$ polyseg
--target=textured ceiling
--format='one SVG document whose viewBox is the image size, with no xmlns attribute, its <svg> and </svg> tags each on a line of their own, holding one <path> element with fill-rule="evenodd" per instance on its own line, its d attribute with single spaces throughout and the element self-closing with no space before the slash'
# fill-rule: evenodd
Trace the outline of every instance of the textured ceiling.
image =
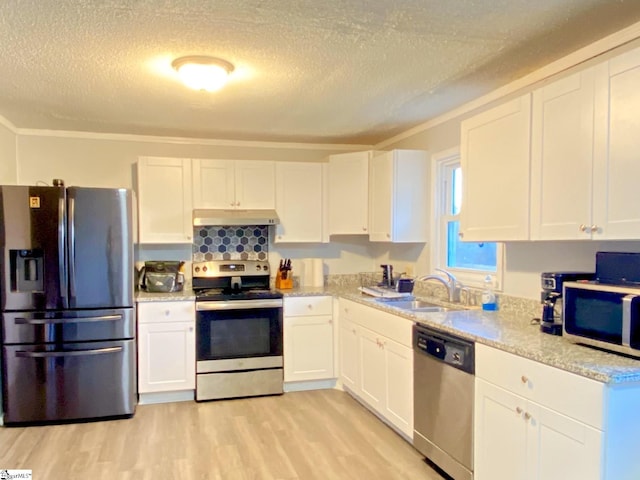
<svg viewBox="0 0 640 480">
<path fill-rule="evenodd" d="M 340 0 L 5 0 L 0 5 L 0 113 L 18 128 L 68 130 L 226 139 L 375 144 L 507 83 L 604 36 L 640 20 L 640 0 Z M 237 67 L 227 87 L 216 93 L 190 91 L 177 82 L 169 63 L 182 55 L 213 55 L 230 61 Z"/>
</svg>

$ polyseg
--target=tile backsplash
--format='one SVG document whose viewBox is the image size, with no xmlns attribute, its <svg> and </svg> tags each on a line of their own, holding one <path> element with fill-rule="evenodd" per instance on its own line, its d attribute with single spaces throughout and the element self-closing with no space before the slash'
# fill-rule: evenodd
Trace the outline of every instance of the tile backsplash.
<svg viewBox="0 0 640 480">
<path fill-rule="evenodd" d="M 218 226 L 194 227 L 193 261 L 224 260 L 268 260 L 268 226 L 250 226 Z"/>
</svg>

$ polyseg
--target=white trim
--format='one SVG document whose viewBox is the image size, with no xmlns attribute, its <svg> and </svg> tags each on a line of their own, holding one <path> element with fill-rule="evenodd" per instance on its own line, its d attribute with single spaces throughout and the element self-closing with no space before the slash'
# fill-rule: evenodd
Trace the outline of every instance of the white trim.
<svg viewBox="0 0 640 480">
<path fill-rule="evenodd" d="M 15 133 L 26 136 L 56 137 L 101 140 L 178 144 L 192 145 L 220 146 L 289 149 L 318 150 L 331 150 L 354 151 L 370 150 L 372 145 L 344 144 L 328 144 L 281 142 L 255 141 L 197 138 L 183 137 L 170 137 L 146 135 L 88 132 L 78 131 L 14 128 Z"/>
<path fill-rule="evenodd" d="M 292 392 L 313 390 L 328 389 L 336 389 L 337 379 L 330 379 L 310 381 L 290 382 L 284 383 L 284 392 Z"/>
<path fill-rule="evenodd" d="M 180 391 L 159 392 L 147 393 L 140 393 L 138 404 L 141 405 L 146 405 L 162 403 L 167 403 L 187 401 L 194 401 L 195 397 L 195 390 L 182 390 Z"/>
<path fill-rule="evenodd" d="M 8 129 L 13 133 L 15 134 L 17 133 L 17 129 L 14 124 L 5 117 L 1 115 L 0 116 L 0 124 Z"/>
<path fill-rule="evenodd" d="M 485 95 L 466 103 L 435 118 L 414 127 L 375 145 L 373 149 L 381 149 L 465 114 L 496 100 L 562 72 L 632 41 L 640 38 L 640 21 L 628 27 L 614 33 L 580 49 L 504 86 L 497 89 Z"/>
</svg>

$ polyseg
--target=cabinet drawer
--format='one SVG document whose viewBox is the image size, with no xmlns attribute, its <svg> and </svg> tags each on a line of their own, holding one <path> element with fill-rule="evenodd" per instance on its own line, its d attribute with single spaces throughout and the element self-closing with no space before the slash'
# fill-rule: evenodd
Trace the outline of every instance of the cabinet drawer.
<svg viewBox="0 0 640 480">
<path fill-rule="evenodd" d="M 308 296 L 306 297 L 288 297 L 284 299 L 284 315 L 288 317 L 295 316 L 322 315 L 332 315 L 332 296 Z"/>
<path fill-rule="evenodd" d="M 341 319 L 345 318 L 374 332 L 407 347 L 412 348 L 412 330 L 413 322 L 405 318 L 379 310 L 374 307 L 364 305 L 348 300 L 341 300 L 339 313 Z"/>
<path fill-rule="evenodd" d="M 599 429 L 603 429 L 604 384 L 575 374 L 481 344 L 476 344 L 476 376 L 546 407 Z"/>
<path fill-rule="evenodd" d="M 167 302 L 142 302 L 137 304 L 138 323 L 144 323 L 172 322 L 191 321 L 195 321 L 195 303 L 192 301 L 171 301 Z"/>
</svg>

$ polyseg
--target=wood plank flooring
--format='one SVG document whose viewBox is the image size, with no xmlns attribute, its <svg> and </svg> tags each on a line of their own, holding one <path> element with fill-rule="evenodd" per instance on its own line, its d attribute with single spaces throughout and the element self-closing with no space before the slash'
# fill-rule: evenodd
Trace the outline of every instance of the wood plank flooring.
<svg viewBox="0 0 640 480">
<path fill-rule="evenodd" d="M 26 428 L 0 428 L 0 469 L 32 469 L 35 480 L 170 479 L 191 480 L 218 479 L 233 480 L 266 479 L 441 480 L 441 476 L 424 463 L 421 454 L 347 394 L 337 390 L 304 391 L 277 396 L 199 403 L 191 402 L 138 406 L 133 419 Z"/>
</svg>

